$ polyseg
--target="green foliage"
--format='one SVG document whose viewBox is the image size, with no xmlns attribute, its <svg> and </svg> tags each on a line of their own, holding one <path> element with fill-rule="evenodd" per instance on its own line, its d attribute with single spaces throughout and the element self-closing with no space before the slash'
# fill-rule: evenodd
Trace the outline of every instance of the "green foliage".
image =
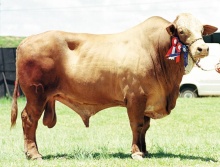
<svg viewBox="0 0 220 167">
<path fill-rule="evenodd" d="M 0 48 L 14 48 L 18 46 L 19 44 L 25 37 L 20 37 L 6 36 L 0 36 Z"/>
<path fill-rule="evenodd" d="M 91 167 L 139 167 L 148 166 L 152 167 L 163 166 L 169 166 L 174 167 L 179 166 L 188 167 L 192 166 L 205 167 L 216 167 L 220 166 L 220 119 L 220 98 L 178 99 L 176 107 L 169 116 L 162 119 L 151 121 L 151 126 L 146 136 L 147 147 L 150 154 L 142 161 L 131 160 L 130 153 L 132 137 L 126 109 L 120 107 L 110 108 L 102 111 L 90 118 L 90 127 L 86 129 L 79 115 L 57 101 L 56 106 L 58 120 L 57 124 L 54 128 L 50 129 L 42 125 L 42 120 L 39 121 L 39 126 L 37 130 L 37 138 L 39 150 L 43 157 L 43 161 L 27 161 L 23 152 L 23 141 L 22 128 L 20 114 L 26 103 L 25 99 L 21 98 L 18 102 L 19 110 L 17 125 L 14 129 L 10 131 L 10 110 L 11 100 L 4 99 L 0 99 L 0 166 L 12 166 L 21 167 L 25 166 L 60 167 L 70 166 Z"/>
</svg>

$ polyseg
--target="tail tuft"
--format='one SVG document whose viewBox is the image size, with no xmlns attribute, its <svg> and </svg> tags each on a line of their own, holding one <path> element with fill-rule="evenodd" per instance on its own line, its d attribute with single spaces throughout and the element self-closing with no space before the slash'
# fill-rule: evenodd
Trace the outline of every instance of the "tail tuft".
<svg viewBox="0 0 220 167">
<path fill-rule="evenodd" d="M 15 126 L 17 117 L 18 109 L 17 102 L 17 98 L 19 95 L 18 88 L 19 84 L 17 79 L 16 78 L 15 86 L 13 94 L 13 98 L 11 112 L 11 129 Z"/>
</svg>

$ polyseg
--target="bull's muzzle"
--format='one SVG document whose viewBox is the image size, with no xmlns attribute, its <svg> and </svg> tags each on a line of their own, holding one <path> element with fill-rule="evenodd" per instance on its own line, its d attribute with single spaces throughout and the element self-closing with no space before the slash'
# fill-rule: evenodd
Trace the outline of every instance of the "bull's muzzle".
<svg viewBox="0 0 220 167">
<path fill-rule="evenodd" d="M 209 52 L 209 47 L 205 44 L 198 46 L 197 49 L 198 57 L 202 58 L 208 56 Z"/>
<path fill-rule="evenodd" d="M 189 49 L 191 52 L 192 56 L 196 59 L 203 58 L 207 56 L 208 56 L 209 52 L 209 48 L 207 44 L 206 45 L 202 38 L 197 38 L 199 39 L 196 39 L 193 41 L 188 45 Z"/>
</svg>

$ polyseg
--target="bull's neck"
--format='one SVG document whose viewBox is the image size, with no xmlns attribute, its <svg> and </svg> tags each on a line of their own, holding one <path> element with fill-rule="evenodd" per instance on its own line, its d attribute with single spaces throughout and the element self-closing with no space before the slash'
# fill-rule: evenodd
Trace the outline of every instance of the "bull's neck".
<svg viewBox="0 0 220 167">
<path fill-rule="evenodd" d="M 161 28 L 156 29 L 154 36 L 150 36 L 150 40 L 153 40 L 153 47 L 155 47 L 157 55 L 156 53 L 152 58 L 156 66 L 155 70 L 158 77 L 159 79 L 164 81 L 158 81 L 160 82 L 164 82 L 167 86 L 168 89 L 178 85 L 180 84 L 182 77 L 184 73 L 184 61 L 183 54 L 181 54 L 180 62 L 177 62 L 174 60 L 167 59 L 165 56 L 171 46 L 171 37 L 166 30 L 166 25 L 163 27 L 159 27 Z M 161 76 L 163 76 L 163 79 L 161 79 Z"/>
<path fill-rule="evenodd" d="M 182 79 L 182 77 L 184 73 L 184 58 L 183 53 L 181 53 L 179 62 L 176 62 L 176 60 L 171 60 L 165 57 L 165 56 L 170 48 L 171 46 L 171 39 L 170 35 L 165 31 L 167 30 L 161 30 L 161 34 L 158 39 L 158 43 L 159 59 L 161 62 L 159 63 L 161 67 L 163 75 L 164 75 L 165 81 L 168 85 L 179 85 Z"/>
</svg>

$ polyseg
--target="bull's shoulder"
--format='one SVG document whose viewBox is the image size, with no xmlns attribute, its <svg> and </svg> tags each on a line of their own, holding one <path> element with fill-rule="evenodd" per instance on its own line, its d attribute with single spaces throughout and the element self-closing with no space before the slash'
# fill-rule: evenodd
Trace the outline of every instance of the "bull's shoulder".
<svg viewBox="0 0 220 167">
<path fill-rule="evenodd" d="M 168 25 L 171 23 L 167 20 L 159 16 L 153 16 L 149 18 L 140 24 L 143 29 L 149 29 L 156 30 L 157 28 L 160 29 L 162 28 L 163 29 Z"/>
<path fill-rule="evenodd" d="M 162 17 L 158 16 L 153 16 L 149 18 L 148 17 L 147 21 L 151 21 L 155 22 L 158 21 L 162 23 L 168 23 L 170 22 Z"/>
</svg>

